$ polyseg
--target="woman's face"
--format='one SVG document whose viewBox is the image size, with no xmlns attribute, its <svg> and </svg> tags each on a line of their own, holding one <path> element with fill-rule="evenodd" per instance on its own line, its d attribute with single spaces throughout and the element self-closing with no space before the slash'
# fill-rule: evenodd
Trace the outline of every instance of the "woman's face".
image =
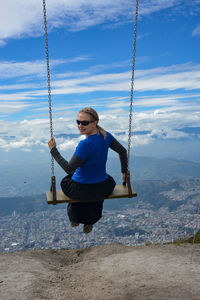
<svg viewBox="0 0 200 300">
<path fill-rule="evenodd" d="M 78 114 L 77 121 L 83 122 L 83 125 L 82 123 L 78 124 L 78 127 L 80 134 L 86 135 L 87 138 L 90 135 L 96 134 L 97 133 L 97 129 L 96 124 L 97 126 L 97 121 L 92 121 L 92 119 L 90 115 L 86 113 L 81 112 L 81 113 Z M 84 125 L 84 122 L 82 121 L 88 121 L 91 122 L 87 125 Z"/>
</svg>

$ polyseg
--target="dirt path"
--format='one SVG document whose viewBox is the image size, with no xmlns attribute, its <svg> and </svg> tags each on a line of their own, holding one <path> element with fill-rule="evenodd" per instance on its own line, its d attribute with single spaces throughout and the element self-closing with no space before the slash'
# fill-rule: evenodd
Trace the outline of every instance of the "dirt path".
<svg viewBox="0 0 200 300">
<path fill-rule="evenodd" d="M 123 245 L 116 244 L 112 245 L 106 245 L 83 250 L 65 250 L 55 251 L 51 250 L 31 251 L 25 251 L 3 254 L 0 255 L 0 300 L 24 300 L 28 299 L 35 300 L 43 299 L 74 300 L 159 300 L 179 300 L 200 300 L 200 247 L 188 245 L 182 246 L 166 245 L 142 247 L 128 247 Z"/>
</svg>

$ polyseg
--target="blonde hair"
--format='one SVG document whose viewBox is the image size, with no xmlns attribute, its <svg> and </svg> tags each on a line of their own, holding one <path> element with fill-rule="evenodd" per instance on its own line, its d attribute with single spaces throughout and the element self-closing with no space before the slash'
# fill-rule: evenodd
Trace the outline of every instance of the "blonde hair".
<svg viewBox="0 0 200 300">
<path fill-rule="evenodd" d="M 91 116 L 91 120 L 94 121 L 100 122 L 99 121 L 99 117 L 97 112 L 91 107 L 87 107 L 82 109 L 78 112 L 81 113 L 86 113 L 90 115 Z M 99 131 L 104 137 L 105 140 L 106 137 L 106 132 L 102 127 L 97 124 L 97 128 Z"/>
</svg>

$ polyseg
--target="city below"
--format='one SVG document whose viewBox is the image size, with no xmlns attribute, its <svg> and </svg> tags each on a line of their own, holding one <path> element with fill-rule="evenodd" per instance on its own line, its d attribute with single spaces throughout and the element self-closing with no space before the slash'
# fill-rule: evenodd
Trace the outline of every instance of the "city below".
<svg viewBox="0 0 200 300">
<path fill-rule="evenodd" d="M 126 205 L 120 210 L 104 210 L 102 219 L 94 225 L 93 231 L 87 235 L 82 232 L 82 225 L 72 228 L 69 221 L 66 213 L 66 209 L 57 209 L 49 211 L 43 211 L 28 213 L 18 213 L 15 211 L 10 215 L 0 217 L 0 252 L 10 252 L 31 249 L 63 249 L 86 248 L 105 244 L 120 243 L 133 246 L 144 245 L 149 243 L 156 244 L 161 244 L 192 236 L 199 230 L 200 221 L 199 206 L 198 200 L 179 206 L 175 211 L 169 211 L 167 207 L 162 207 L 155 211 L 148 203 L 137 203 L 134 208 Z"/>
</svg>

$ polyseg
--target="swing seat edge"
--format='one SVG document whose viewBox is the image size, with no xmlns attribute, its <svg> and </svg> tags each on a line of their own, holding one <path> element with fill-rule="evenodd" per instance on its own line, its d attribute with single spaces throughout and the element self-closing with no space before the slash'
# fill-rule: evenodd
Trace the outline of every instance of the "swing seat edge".
<svg viewBox="0 0 200 300">
<path fill-rule="evenodd" d="M 111 195 L 110 195 L 105 199 L 127 198 L 130 198 L 127 186 L 120 185 L 116 185 Z M 75 203 L 80 202 L 80 201 L 72 199 L 65 195 L 62 190 L 57 190 L 56 193 L 57 198 L 56 203 L 56 204 L 65 203 Z M 46 194 L 46 199 L 48 204 L 55 204 L 53 200 L 53 195 L 51 191 L 47 191 Z M 137 195 L 137 194 L 133 187 L 131 185 L 132 191 L 132 197 L 136 197 Z"/>
</svg>

